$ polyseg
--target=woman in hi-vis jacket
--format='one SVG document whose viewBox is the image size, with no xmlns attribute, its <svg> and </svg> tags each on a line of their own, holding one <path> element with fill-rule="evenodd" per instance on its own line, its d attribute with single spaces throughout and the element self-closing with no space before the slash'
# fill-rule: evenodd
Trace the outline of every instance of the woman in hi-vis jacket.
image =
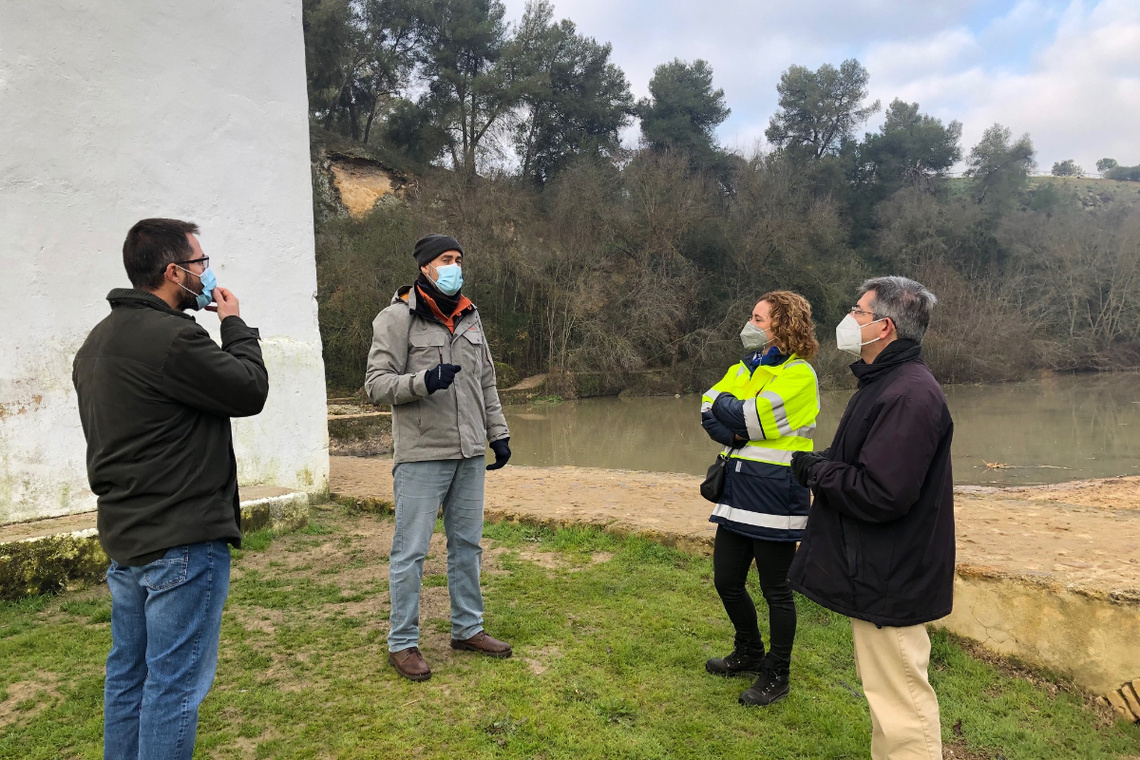
<svg viewBox="0 0 1140 760">
<path fill-rule="evenodd" d="M 790 466 L 793 453 L 813 450 L 812 436 L 819 411 L 818 382 L 809 361 L 818 349 L 809 304 L 802 296 L 785 290 L 762 295 L 740 335 L 747 354 L 727 371 L 725 377 L 703 395 L 702 424 L 711 438 L 724 446 L 728 462 L 723 492 L 709 520 L 717 524 L 714 548 L 714 583 L 735 630 L 734 650 L 727 656 L 706 661 L 707 672 L 725 676 L 757 674 L 756 682 L 739 696 L 744 705 L 768 705 L 781 699 L 789 693 L 789 670 L 797 617 L 787 573 L 808 519 L 809 491 L 794 479 Z M 754 560 L 769 613 L 770 639 L 767 653 L 758 627 L 756 608 L 746 588 L 746 578 Z"/>
</svg>

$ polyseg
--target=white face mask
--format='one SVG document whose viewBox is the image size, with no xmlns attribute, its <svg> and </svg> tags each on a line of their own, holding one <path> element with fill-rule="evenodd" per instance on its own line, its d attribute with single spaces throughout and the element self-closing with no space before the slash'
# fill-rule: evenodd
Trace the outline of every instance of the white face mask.
<svg viewBox="0 0 1140 760">
<path fill-rule="evenodd" d="M 885 320 L 886 318 L 875 320 L 865 325 L 860 325 L 850 312 L 836 327 L 836 336 L 837 346 L 839 350 L 860 356 L 862 347 L 882 339 L 881 337 L 868 341 L 862 341 L 862 328 Z"/>
<path fill-rule="evenodd" d="M 745 325 L 740 334 L 740 338 L 746 351 L 758 351 L 772 341 L 768 336 L 765 330 L 756 326 L 753 322 L 749 321 Z"/>
</svg>

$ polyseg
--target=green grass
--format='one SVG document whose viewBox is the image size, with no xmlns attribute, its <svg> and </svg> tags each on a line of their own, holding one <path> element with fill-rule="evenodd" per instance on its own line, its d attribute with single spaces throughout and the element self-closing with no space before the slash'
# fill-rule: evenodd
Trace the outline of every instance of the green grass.
<svg viewBox="0 0 1140 760">
<path fill-rule="evenodd" d="M 854 670 L 848 622 L 799 597 L 800 624 L 789 699 L 767 709 L 742 709 L 735 700 L 748 681 L 707 676 L 702 662 L 731 648 L 731 630 L 712 585 L 711 562 L 637 538 L 621 539 L 590 529 L 551 530 L 512 524 L 487 525 L 487 546 L 502 549 L 487 561 L 484 583 L 488 632 L 513 642 L 515 657 L 502 661 L 449 650 L 446 617 L 422 618 L 423 649 L 435 675 L 420 685 L 398 678 L 386 662 L 387 586 L 383 572 L 360 576 L 369 556 L 360 536 L 392 519 L 341 511 L 302 534 L 253 534 L 235 560 L 235 576 L 226 612 L 217 682 L 202 708 L 196 757 L 209 758 L 860 758 L 868 756 L 870 722 Z M 100 758 L 102 666 L 109 643 L 109 598 L 102 588 L 56 598 L 36 598 L 0 607 L 0 759 Z M 954 743 L 956 757 L 1021 759 L 1108 758 L 1140 755 L 1140 728 L 1112 723 L 1088 707 L 1084 696 L 1023 678 L 976 658 L 945 634 L 934 634 L 931 677 L 941 701 L 944 740 Z M 428 588 L 446 582 L 431 571 Z"/>
</svg>

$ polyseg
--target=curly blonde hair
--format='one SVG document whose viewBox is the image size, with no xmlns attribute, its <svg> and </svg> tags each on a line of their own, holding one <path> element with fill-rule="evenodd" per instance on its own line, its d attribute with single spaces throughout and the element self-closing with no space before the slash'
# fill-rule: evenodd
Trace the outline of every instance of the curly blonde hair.
<svg viewBox="0 0 1140 760">
<path fill-rule="evenodd" d="M 793 352 L 802 358 L 810 360 L 818 351 L 819 345 L 814 333 L 811 307 L 808 301 L 799 294 L 789 291 L 771 291 L 760 297 L 758 301 L 765 301 L 769 303 L 772 338 L 786 350 Z"/>
</svg>

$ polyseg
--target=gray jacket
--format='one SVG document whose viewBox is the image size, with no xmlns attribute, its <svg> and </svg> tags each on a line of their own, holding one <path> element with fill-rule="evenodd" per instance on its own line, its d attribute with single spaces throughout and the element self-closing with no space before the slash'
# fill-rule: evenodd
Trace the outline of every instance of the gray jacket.
<svg viewBox="0 0 1140 760">
<path fill-rule="evenodd" d="M 452 335 L 444 325 L 415 314 L 416 290 L 405 287 L 397 291 L 388 307 L 379 313 L 373 323 L 373 339 L 366 370 L 365 388 L 373 403 L 392 405 L 395 463 L 469 458 L 485 454 L 486 442 L 507 438 L 509 433 L 497 392 L 495 370 L 477 310 L 472 309 L 461 316 Z M 442 362 L 462 366 L 451 386 L 429 395 L 425 381 L 426 374 Z"/>
</svg>

